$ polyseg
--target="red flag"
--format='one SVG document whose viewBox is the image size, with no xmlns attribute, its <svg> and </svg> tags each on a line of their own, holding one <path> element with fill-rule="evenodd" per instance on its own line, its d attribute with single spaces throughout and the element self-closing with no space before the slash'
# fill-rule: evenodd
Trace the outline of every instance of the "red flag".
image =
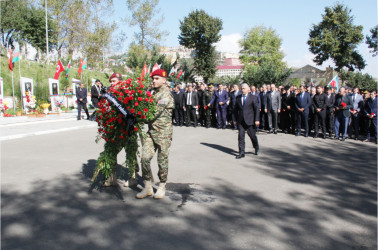
<svg viewBox="0 0 378 250">
<path fill-rule="evenodd" d="M 13 61 L 12 54 L 12 50 L 9 50 L 9 62 L 8 60 L 9 64 L 9 70 L 12 71 L 13 71 L 13 64 L 12 59 Z"/>
<path fill-rule="evenodd" d="M 81 59 L 78 71 L 79 76 L 79 78 L 82 72 L 82 69 L 83 63 L 82 59 Z"/>
<path fill-rule="evenodd" d="M 155 65 L 153 67 L 151 72 L 155 72 L 154 71 L 160 68 L 158 64 L 156 62 Z"/>
<path fill-rule="evenodd" d="M 60 59 L 59 59 L 55 74 L 54 79 L 56 80 L 60 79 L 59 78 L 60 73 L 64 70 L 64 66 L 62 64 Z"/>
<path fill-rule="evenodd" d="M 147 71 L 147 66 L 145 62 L 141 75 L 141 79 L 142 78 L 146 75 Z"/>
</svg>

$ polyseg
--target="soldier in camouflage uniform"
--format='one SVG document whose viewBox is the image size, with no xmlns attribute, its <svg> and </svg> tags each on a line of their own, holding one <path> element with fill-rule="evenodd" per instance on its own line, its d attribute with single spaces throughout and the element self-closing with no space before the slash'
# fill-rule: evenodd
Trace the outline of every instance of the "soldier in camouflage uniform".
<svg viewBox="0 0 378 250">
<path fill-rule="evenodd" d="M 214 93 L 213 86 L 214 85 L 209 85 L 208 89 L 205 90 L 203 96 L 202 95 L 203 101 L 203 103 L 207 104 L 210 103 L 210 102 L 212 98 Z M 205 109 L 206 125 L 207 128 L 210 128 L 211 124 L 211 107 L 208 107 L 208 105 Z"/>
<path fill-rule="evenodd" d="M 141 162 L 142 168 L 142 173 L 145 185 L 142 191 L 135 196 L 140 199 L 152 195 L 156 199 L 162 199 L 165 195 L 165 185 L 167 180 L 168 170 L 168 161 L 169 149 L 171 144 L 173 131 L 172 120 L 172 115 L 174 107 L 174 100 L 172 95 L 166 86 L 167 74 L 164 70 L 158 69 L 151 73 L 151 77 L 153 78 L 154 98 L 157 104 L 157 111 L 153 120 L 148 123 L 148 130 L 146 138 L 143 142 Z M 154 195 L 151 182 L 152 176 L 150 164 L 157 149 L 158 153 L 157 158 L 159 170 L 158 175 L 160 180 L 159 187 Z"/>
</svg>

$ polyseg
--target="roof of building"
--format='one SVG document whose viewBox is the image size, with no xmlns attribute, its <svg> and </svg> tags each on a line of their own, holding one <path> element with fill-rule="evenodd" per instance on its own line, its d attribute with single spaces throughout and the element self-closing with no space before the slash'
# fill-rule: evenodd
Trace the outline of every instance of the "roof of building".
<svg viewBox="0 0 378 250">
<path fill-rule="evenodd" d="M 219 70 L 223 70 L 238 69 L 242 69 L 243 67 L 243 65 L 231 66 L 223 65 L 219 65 L 221 66 L 216 66 L 216 69 Z"/>
</svg>

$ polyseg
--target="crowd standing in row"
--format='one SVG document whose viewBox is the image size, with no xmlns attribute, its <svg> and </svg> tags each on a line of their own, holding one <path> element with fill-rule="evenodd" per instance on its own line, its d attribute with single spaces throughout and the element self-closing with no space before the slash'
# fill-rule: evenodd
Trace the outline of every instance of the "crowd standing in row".
<svg viewBox="0 0 378 250">
<path fill-rule="evenodd" d="M 310 136 L 334 139 L 340 139 L 344 141 L 348 138 L 359 140 L 361 135 L 366 135 L 365 141 L 372 141 L 377 142 L 377 91 L 360 91 L 358 87 L 352 89 L 344 87 L 337 89 L 333 87 L 313 86 L 307 86 L 303 85 L 298 88 L 294 86 L 277 86 L 274 84 L 266 84 L 258 89 L 253 85 L 249 87 L 250 94 L 255 95 L 259 101 L 260 119 L 260 125 L 256 126 L 256 130 L 264 130 L 270 133 L 277 134 L 279 129 L 284 133 L 291 133 L 299 137 L 304 127 L 304 137 Z M 215 85 L 199 84 L 193 83 L 186 86 L 176 85 L 171 90 L 175 103 L 173 122 L 176 126 L 203 126 L 208 128 L 213 127 L 220 129 L 236 129 L 234 111 L 237 97 L 242 94 L 238 84 L 227 86 L 221 84 Z"/>
</svg>

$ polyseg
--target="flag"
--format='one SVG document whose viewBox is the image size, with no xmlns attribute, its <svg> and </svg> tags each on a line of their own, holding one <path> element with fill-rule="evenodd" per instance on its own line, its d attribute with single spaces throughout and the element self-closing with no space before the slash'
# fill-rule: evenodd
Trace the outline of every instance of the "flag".
<svg viewBox="0 0 378 250">
<path fill-rule="evenodd" d="M 87 58 L 85 58 L 82 64 L 82 69 L 86 69 L 87 67 Z"/>
<path fill-rule="evenodd" d="M 56 80 L 60 79 L 59 78 L 60 73 L 64 70 L 64 66 L 62 64 L 60 59 L 59 59 L 55 74 L 54 79 Z"/>
<path fill-rule="evenodd" d="M 160 67 L 156 62 L 152 69 L 152 73 L 153 72 L 158 69 L 160 69 Z"/>
<path fill-rule="evenodd" d="M 79 77 L 81 76 L 83 63 L 82 59 L 81 59 L 78 71 Z"/>
<path fill-rule="evenodd" d="M 184 76 L 185 72 L 184 71 L 180 77 L 180 79 Z"/>
<path fill-rule="evenodd" d="M 147 66 L 145 62 L 143 69 L 142 68 L 141 78 L 144 78 L 145 74 L 146 76 L 147 70 Z"/>
<path fill-rule="evenodd" d="M 151 62 L 148 68 L 147 74 L 150 74 L 151 72 Z"/>
<path fill-rule="evenodd" d="M 19 61 L 19 50 L 16 50 L 13 56 L 12 62 L 13 64 L 18 61 Z"/>
<path fill-rule="evenodd" d="M 177 69 L 176 69 L 173 67 L 172 67 L 169 73 L 169 75 L 173 76 L 177 71 Z"/>
<path fill-rule="evenodd" d="M 339 90 L 338 81 L 338 76 L 336 75 L 330 82 L 328 85 L 328 86 L 333 87 L 334 87 L 338 90 L 337 91 Z"/>
<path fill-rule="evenodd" d="M 314 84 L 312 79 L 311 77 L 310 84 L 311 88 Z"/>
<path fill-rule="evenodd" d="M 12 50 L 9 50 L 8 55 L 9 59 L 8 64 L 9 62 L 9 70 L 12 71 L 13 71 L 12 55 Z"/>
<path fill-rule="evenodd" d="M 183 73 L 181 69 L 177 75 L 177 79 L 181 78 L 182 73 Z"/>
<path fill-rule="evenodd" d="M 66 79 L 68 79 L 69 69 L 70 71 L 71 65 L 71 60 L 70 60 L 67 66 L 66 73 Z"/>
</svg>

